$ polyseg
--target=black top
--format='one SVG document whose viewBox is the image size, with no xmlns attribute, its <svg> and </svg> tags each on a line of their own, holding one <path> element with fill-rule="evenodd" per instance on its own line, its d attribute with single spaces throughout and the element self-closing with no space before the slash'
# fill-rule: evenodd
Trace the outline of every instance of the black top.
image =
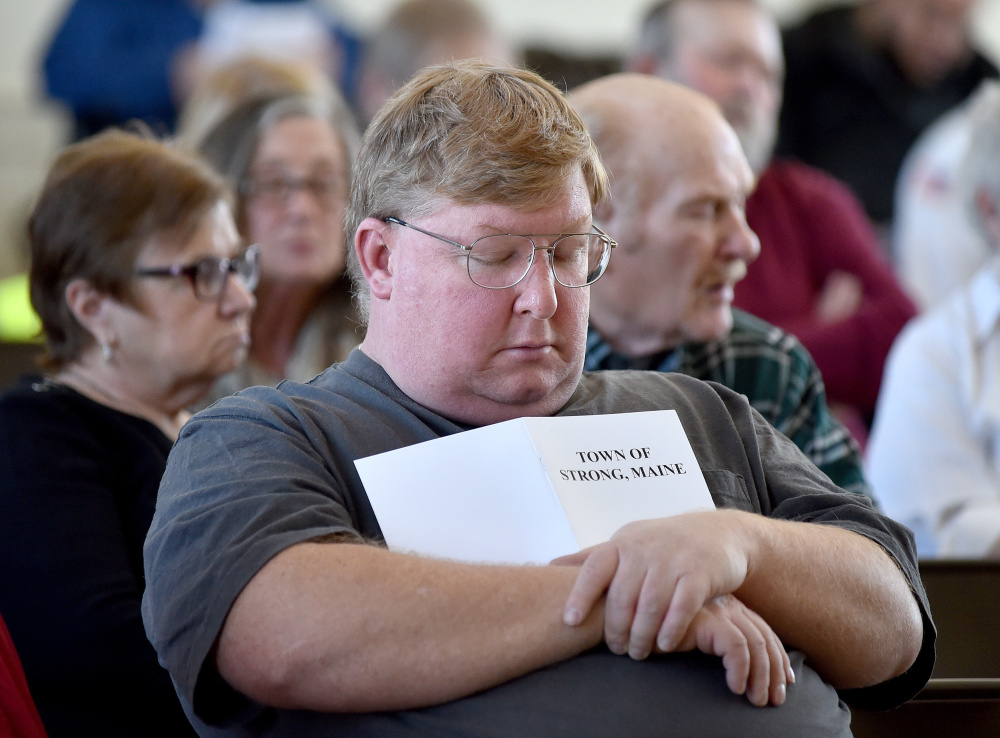
<svg viewBox="0 0 1000 738">
<path fill-rule="evenodd" d="M 68 388 L 40 381 L 25 380 L 0 398 L 0 608 L 23 664 L 33 697 L 50 736 L 182 736 L 194 734 L 143 630 L 139 605 L 145 585 L 141 553 L 171 441 L 151 423 L 99 404 Z"/>
<path fill-rule="evenodd" d="M 921 132 L 936 118 L 965 99 L 984 79 L 998 75 L 994 65 L 977 52 L 965 66 L 954 70 L 935 86 L 921 89 L 911 84 L 886 52 L 872 47 L 861 37 L 852 19 L 853 7 L 838 7 L 819 12 L 783 35 L 787 70 L 778 154 L 792 156 L 828 172 L 847 183 L 857 195 L 874 221 L 883 223 L 891 219 L 896 178 L 903 158 Z"/>
</svg>

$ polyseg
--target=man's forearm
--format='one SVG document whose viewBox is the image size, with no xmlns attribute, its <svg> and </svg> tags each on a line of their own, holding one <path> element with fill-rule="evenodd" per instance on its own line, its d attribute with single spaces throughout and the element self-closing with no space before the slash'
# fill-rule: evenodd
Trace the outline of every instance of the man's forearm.
<svg viewBox="0 0 1000 738">
<path fill-rule="evenodd" d="M 905 671 L 916 659 L 922 639 L 922 621 L 917 603 L 902 572 L 880 546 L 862 536 L 836 527 L 755 518 L 749 518 L 753 542 L 747 579 L 735 594 L 769 623 L 787 646 L 803 651 L 823 677 L 837 688 L 852 688 L 878 683 Z"/>
<path fill-rule="evenodd" d="M 469 565 L 401 555 L 364 545 L 305 543 L 282 552 L 261 569 L 236 600 L 219 637 L 216 660 L 220 673 L 237 689 L 268 705 L 331 711 L 372 711 L 424 706 L 459 698 L 572 656 L 601 642 L 603 623 L 599 608 L 582 627 L 567 627 L 562 621 L 562 607 L 578 572 L 574 567 L 501 567 Z"/>
</svg>

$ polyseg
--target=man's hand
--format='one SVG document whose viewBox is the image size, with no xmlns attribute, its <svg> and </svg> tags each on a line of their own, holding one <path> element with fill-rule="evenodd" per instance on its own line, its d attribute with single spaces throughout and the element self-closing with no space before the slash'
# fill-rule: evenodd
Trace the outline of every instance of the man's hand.
<svg viewBox="0 0 1000 738">
<path fill-rule="evenodd" d="M 605 594 L 605 639 L 611 651 L 641 660 L 653 652 L 699 650 L 722 657 L 729 687 L 735 694 L 746 694 L 753 705 L 780 704 L 784 701 L 786 684 L 795 680 L 787 655 L 777 635 L 761 617 L 731 594 L 746 580 L 750 554 L 740 532 L 740 513 L 713 511 L 627 524 L 606 543 L 556 560 L 552 563 L 583 565 L 564 611 L 564 621 L 571 626 L 586 616 Z"/>
<path fill-rule="evenodd" d="M 640 659 L 649 655 L 655 647 L 664 652 L 675 651 L 695 618 L 709 600 L 736 591 L 746 578 L 749 564 L 749 551 L 738 531 L 742 514 L 734 511 L 709 511 L 626 524 L 608 541 L 575 554 L 557 559 L 552 563 L 583 565 L 565 606 L 564 620 L 569 626 L 582 622 L 606 593 L 605 618 L 605 639 L 611 651 Z"/>
<path fill-rule="evenodd" d="M 727 685 L 734 694 L 746 694 L 750 702 L 756 706 L 779 705 L 785 701 L 787 684 L 794 683 L 795 679 L 788 656 L 778 637 L 763 619 L 732 595 L 724 595 L 708 602 L 696 615 L 688 631 L 674 650 L 679 651 L 697 650 L 721 657 L 726 673 Z"/>
<path fill-rule="evenodd" d="M 864 298 L 864 289 L 860 280 L 852 274 L 841 271 L 833 271 L 828 277 L 815 303 L 815 313 L 821 323 L 831 323 L 848 318 L 858 310 Z"/>
</svg>

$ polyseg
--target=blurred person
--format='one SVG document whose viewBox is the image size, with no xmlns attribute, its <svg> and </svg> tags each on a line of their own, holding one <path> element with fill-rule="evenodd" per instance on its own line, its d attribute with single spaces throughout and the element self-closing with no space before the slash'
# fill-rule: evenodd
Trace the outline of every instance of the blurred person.
<svg viewBox="0 0 1000 738">
<path fill-rule="evenodd" d="M 967 215 L 994 250 L 990 259 L 965 286 L 904 329 L 890 355 L 869 450 L 870 473 L 875 492 L 889 514 L 913 528 L 921 557 L 1000 558 L 1000 257 L 996 256 L 1000 246 L 1000 84 L 991 83 L 978 94 L 969 113 L 971 124 L 968 147 L 957 176 L 958 189 Z"/>
<path fill-rule="evenodd" d="M 590 285 L 599 280 L 617 246 L 591 219 L 607 192 L 607 176 L 582 120 L 557 89 L 530 71 L 466 61 L 426 68 L 394 95 L 364 133 L 346 221 L 354 246 L 349 263 L 368 328 L 363 345 L 312 381 L 250 388 L 199 413 L 185 428 L 170 457 L 145 551 L 148 580 L 142 611 L 148 632 L 203 736 L 455 735 L 622 736 L 669 733 L 679 726 L 694 735 L 850 735 L 845 702 L 887 707 L 912 697 L 931 673 L 935 637 L 907 530 L 874 510 L 867 498 L 840 490 L 734 391 L 682 375 L 658 372 L 583 372 Z M 591 415 L 675 408 L 718 509 L 625 525 L 607 542 L 545 565 L 503 566 L 445 560 L 388 550 L 354 462 L 362 457 L 524 416 Z M 418 496 L 437 479 L 414 478 L 409 493 Z"/>
<path fill-rule="evenodd" d="M 860 3 L 821 9 L 784 33 L 787 73 L 778 149 L 781 154 L 792 156 L 826 171 L 848 184 L 861 200 L 870 218 L 882 229 L 891 226 L 895 185 L 904 157 L 926 126 L 970 95 L 982 80 L 998 75 L 995 65 L 972 47 L 968 25 L 977 0 L 862 0 Z"/>
<path fill-rule="evenodd" d="M 296 95 L 332 98 L 337 94 L 329 77 L 309 64 L 260 56 L 246 56 L 222 65 L 200 79 L 196 84 L 182 109 L 178 126 L 178 138 L 181 145 L 195 150 L 212 130 L 236 108 L 250 100 Z"/>
<path fill-rule="evenodd" d="M 105 0 L 74 0 L 61 20 L 45 52 L 43 70 L 47 95 L 67 105 L 74 118 L 74 139 L 80 139 L 112 126 L 135 119 L 142 120 L 159 133 L 174 130 L 180 97 L 177 75 L 184 51 L 201 36 L 204 7 L 218 0 L 130 0 L 126 2 L 109 2 Z"/>
<path fill-rule="evenodd" d="M 894 219 L 892 229 L 892 257 L 896 272 L 922 310 L 927 310 L 939 304 L 953 292 L 964 286 L 992 255 L 993 247 L 982 235 L 968 214 L 958 186 L 958 171 L 968 146 L 971 123 L 969 111 L 979 91 L 964 103 L 941 117 L 922 134 L 904 160 L 896 187 Z M 980 85 L 980 91 L 993 84 L 988 80 Z"/>
<path fill-rule="evenodd" d="M 317 70 L 329 72 L 336 68 L 334 40 L 330 32 L 330 21 L 323 6 L 312 0 L 220 0 L 206 13 L 204 31 L 199 41 L 199 57 L 209 70 L 249 55 L 260 56 L 310 65 Z"/>
<path fill-rule="evenodd" d="M 611 196 L 594 210 L 602 229 L 616 234 L 619 244 L 603 278 L 591 288 L 590 328 L 584 369 L 652 369 L 678 372 L 720 383 L 746 396 L 752 406 L 792 441 L 841 488 L 868 495 L 859 448 L 845 428 L 829 413 L 821 375 L 808 353 L 792 335 L 732 307 L 733 289 L 761 248 L 744 215 L 744 201 L 756 182 L 735 134 L 720 116 L 703 113 L 710 101 L 686 89 L 648 75 L 613 75 L 577 88 L 569 98 L 585 120 L 611 176 Z"/>
<path fill-rule="evenodd" d="M 487 14 L 472 0 L 405 0 L 398 4 L 368 41 L 362 56 L 357 105 L 360 118 L 367 123 L 395 91 L 423 67 L 453 60 L 476 58 L 499 63 L 514 62 L 514 52 Z"/>
<path fill-rule="evenodd" d="M 257 268 L 256 250 L 242 248 L 231 211 L 231 197 L 222 179 L 201 161 L 157 141 L 113 129 L 63 150 L 53 165 L 29 220 L 31 299 L 46 332 L 45 377 L 27 378 L 0 398 L 0 562 L 0 608 L 23 663 L 31 691 L 50 736 L 180 736 L 193 734 L 169 681 L 144 633 L 139 603 L 145 586 L 142 549 L 168 453 L 189 413 L 184 409 L 204 395 L 219 376 L 234 369 L 246 358 Z"/>
<path fill-rule="evenodd" d="M 220 67 L 247 57 L 265 58 L 304 65 L 334 81 L 348 95 L 352 94 L 356 78 L 361 45 L 358 36 L 344 24 L 335 12 L 335 4 L 316 0 L 213 0 L 205 14 L 203 31 L 197 42 L 188 49 L 182 59 L 180 75 L 185 92 L 194 89 L 199 81 Z"/>
<path fill-rule="evenodd" d="M 778 122 L 784 64 L 778 27 L 768 11 L 753 0 L 668 0 L 652 6 L 643 20 L 638 47 L 627 63 L 631 70 L 656 75 L 688 86 L 714 99 L 736 132 L 758 181 L 746 201 L 746 220 L 760 239 L 760 256 L 735 290 L 734 305 L 797 336 L 820 368 L 832 406 L 862 442 L 876 402 L 884 360 L 897 333 L 916 312 L 879 251 L 876 235 L 857 201 L 842 184 L 816 170 L 772 157 Z"/>
<path fill-rule="evenodd" d="M 256 293 L 257 307 L 251 322 L 251 342 L 248 361 L 218 382 L 208 397 L 212 400 L 252 385 L 275 384 L 286 378 L 307 381 L 332 363 L 343 360 L 364 336 L 351 299 L 349 282 L 344 275 L 345 251 L 343 220 L 350 183 L 350 170 L 359 141 L 352 114 L 338 96 L 324 97 L 282 96 L 248 101 L 237 107 L 198 143 L 199 152 L 229 181 L 237 193 L 236 222 L 247 241 L 258 244 L 261 251 L 261 280 Z"/>
</svg>

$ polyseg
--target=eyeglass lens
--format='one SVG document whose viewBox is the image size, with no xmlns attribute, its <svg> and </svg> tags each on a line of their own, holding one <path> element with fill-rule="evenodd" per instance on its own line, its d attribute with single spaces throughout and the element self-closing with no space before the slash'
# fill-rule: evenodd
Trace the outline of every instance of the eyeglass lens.
<svg viewBox="0 0 1000 738">
<path fill-rule="evenodd" d="M 518 283 L 527 273 L 535 256 L 535 246 L 530 238 L 508 234 L 482 237 L 473 243 L 468 256 L 469 275 L 475 283 L 488 288 L 505 288 Z M 550 252 L 550 262 L 556 281 L 568 287 L 581 287 L 593 283 L 602 275 L 610 247 L 604 238 L 594 234 L 565 236 L 556 240 L 548 249 L 538 249 Z"/>
<path fill-rule="evenodd" d="M 289 175 L 275 174 L 254 176 L 248 181 L 247 192 L 251 196 L 260 198 L 271 204 L 285 204 L 291 196 L 301 190 L 306 190 L 320 203 L 325 207 L 331 206 L 337 202 L 340 194 L 340 189 L 338 181 L 334 176 L 316 176 L 301 178 Z"/>
<path fill-rule="evenodd" d="M 218 298 L 224 289 L 230 272 L 241 282 L 246 289 L 253 291 L 259 279 L 259 264 L 258 251 L 254 246 L 244 253 L 231 259 L 215 258 L 205 259 L 197 263 L 194 277 L 196 292 L 201 299 L 212 300 Z"/>
</svg>

